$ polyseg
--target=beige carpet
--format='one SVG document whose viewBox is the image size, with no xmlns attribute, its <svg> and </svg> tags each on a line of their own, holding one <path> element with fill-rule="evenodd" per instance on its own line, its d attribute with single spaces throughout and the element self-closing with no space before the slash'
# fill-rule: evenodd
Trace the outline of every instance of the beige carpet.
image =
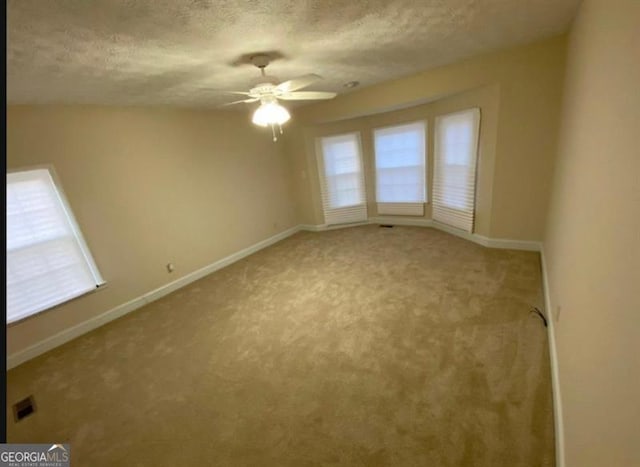
<svg viewBox="0 0 640 467">
<path fill-rule="evenodd" d="M 7 397 L 10 404 L 33 393 L 39 411 L 19 423 L 8 420 L 9 442 L 70 442 L 73 466 L 527 466 L 552 466 L 554 455 L 551 388 L 546 332 L 541 320 L 528 312 L 542 301 L 538 253 L 488 249 L 430 228 L 365 226 L 319 233 L 302 232 L 9 372 Z"/>
</svg>

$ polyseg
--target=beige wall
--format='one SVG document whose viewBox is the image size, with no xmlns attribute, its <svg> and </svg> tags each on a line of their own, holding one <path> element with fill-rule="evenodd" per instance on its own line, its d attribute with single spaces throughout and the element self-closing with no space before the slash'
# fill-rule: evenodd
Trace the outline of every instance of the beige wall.
<svg viewBox="0 0 640 467">
<path fill-rule="evenodd" d="M 560 317 L 555 326 L 563 409 L 566 461 L 567 467 L 640 466 L 640 235 L 640 146 L 637 141 L 640 130 L 640 3 L 636 0 L 585 0 L 571 30 L 558 159 L 544 244 L 553 313 L 557 319 L 557 307 L 561 307 Z"/>
<path fill-rule="evenodd" d="M 556 142 L 564 64 L 565 40 L 562 36 L 527 46 L 490 54 L 349 93 L 332 100 L 311 105 L 295 110 L 296 130 L 287 140 L 287 148 L 295 173 L 294 183 L 299 218 L 305 223 L 322 224 L 313 148 L 308 139 L 328 128 L 341 132 L 353 124 L 353 119 L 428 103 L 434 111 L 445 111 L 458 105 L 472 105 L 476 99 L 471 91 L 479 89 L 495 89 L 492 103 L 497 106 L 495 117 L 495 141 L 483 144 L 493 146 L 494 160 L 484 165 L 481 177 L 485 180 L 493 177 L 493 183 L 479 187 L 479 233 L 496 238 L 524 240 L 542 240 Z M 389 119 L 402 118 L 395 111 Z"/>
<path fill-rule="evenodd" d="M 11 326 L 7 329 L 8 355 L 113 308 L 226 256 L 295 225 L 296 221 L 291 196 L 289 168 L 280 143 L 273 144 L 269 133 L 255 129 L 245 113 L 87 107 L 9 107 L 7 118 L 7 165 L 8 169 L 52 163 L 97 264 L 108 285 L 103 289 Z M 169 275 L 164 266 L 171 261 L 177 269 Z"/>
</svg>

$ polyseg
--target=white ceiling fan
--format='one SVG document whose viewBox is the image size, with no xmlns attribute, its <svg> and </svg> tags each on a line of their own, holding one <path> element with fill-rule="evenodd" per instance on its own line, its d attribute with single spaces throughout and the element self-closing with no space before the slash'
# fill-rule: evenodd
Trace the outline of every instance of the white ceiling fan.
<svg viewBox="0 0 640 467">
<path fill-rule="evenodd" d="M 261 102 L 260 106 L 253 114 L 252 123 L 264 127 L 271 126 L 274 141 L 277 141 L 275 128 L 277 125 L 281 134 L 282 132 L 281 125 L 290 119 L 290 115 L 287 109 L 278 103 L 278 100 L 324 100 L 334 98 L 338 93 L 330 92 L 297 91 L 308 86 L 323 78 L 315 74 L 304 75 L 278 84 L 276 78 L 266 75 L 265 69 L 271 59 L 266 55 L 258 55 L 251 57 L 251 63 L 261 70 L 261 82 L 247 92 L 241 91 L 226 91 L 230 93 L 249 96 L 245 99 L 224 104 L 225 106 L 243 103 Z"/>
</svg>

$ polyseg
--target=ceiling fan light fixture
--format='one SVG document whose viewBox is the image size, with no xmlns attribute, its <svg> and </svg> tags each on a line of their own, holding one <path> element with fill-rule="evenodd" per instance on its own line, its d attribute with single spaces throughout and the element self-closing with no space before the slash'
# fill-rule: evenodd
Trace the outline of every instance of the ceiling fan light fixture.
<svg viewBox="0 0 640 467">
<path fill-rule="evenodd" d="M 266 103 L 262 103 L 254 113 L 252 119 L 253 123 L 259 126 L 266 127 L 270 125 L 281 125 L 288 121 L 291 117 L 287 109 L 276 102 L 268 102 Z"/>
</svg>

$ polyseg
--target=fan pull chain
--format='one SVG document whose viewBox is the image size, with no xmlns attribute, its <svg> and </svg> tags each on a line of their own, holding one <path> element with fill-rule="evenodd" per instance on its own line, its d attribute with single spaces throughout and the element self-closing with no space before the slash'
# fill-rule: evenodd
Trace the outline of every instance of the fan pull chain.
<svg viewBox="0 0 640 467">
<path fill-rule="evenodd" d="M 283 132 L 281 124 L 278 124 L 279 128 L 280 134 L 283 134 Z"/>
<path fill-rule="evenodd" d="M 271 126 L 273 137 L 273 141 L 275 142 L 277 141 L 277 137 L 275 131 L 275 126 L 273 123 Z"/>
</svg>

